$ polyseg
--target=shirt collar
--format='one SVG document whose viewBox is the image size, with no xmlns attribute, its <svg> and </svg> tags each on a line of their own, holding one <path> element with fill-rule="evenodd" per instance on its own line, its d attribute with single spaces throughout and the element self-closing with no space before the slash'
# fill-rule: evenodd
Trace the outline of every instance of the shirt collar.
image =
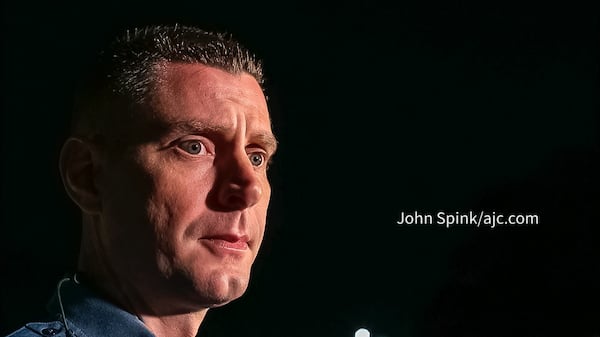
<svg viewBox="0 0 600 337">
<path fill-rule="evenodd" d="M 155 337 L 139 318 L 124 310 L 116 306 L 112 303 L 100 297 L 89 288 L 79 282 L 75 282 L 73 278 L 68 278 L 60 282 L 54 295 L 48 305 L 48 309 L 51 314 L 62 316 L 61 303 L 64 310 L 65 319 L 69 329 L 78 337 L 94 337 L 101 336 L 124 337 Z"/>
</svg>

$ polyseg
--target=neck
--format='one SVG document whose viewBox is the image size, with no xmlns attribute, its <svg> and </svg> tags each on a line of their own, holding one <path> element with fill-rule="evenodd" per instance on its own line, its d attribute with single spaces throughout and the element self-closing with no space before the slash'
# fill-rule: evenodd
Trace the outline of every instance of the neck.
<svg viewBox="0 0 600 337">
<path fill-rule="evenodd" d="M 206 314 L 207 310 L 203 310 L 203 311 L 191 313 L 181 314 L 166 316 L 156 316 L 143 314 L 139 317 L 153 333 L 157 337 L 193 337 L 197 335 L 200 326 Z"/>
</svg>

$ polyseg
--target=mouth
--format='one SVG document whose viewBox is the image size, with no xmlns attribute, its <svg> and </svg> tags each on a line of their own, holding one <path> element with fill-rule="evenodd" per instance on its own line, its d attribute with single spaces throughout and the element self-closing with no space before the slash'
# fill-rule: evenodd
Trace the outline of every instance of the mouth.
<svg viewBox="0 0 600 337">
<path fill-rule="evenodd" d="M 217 235 L 200 238 L 200 240 L 206 242 L 215 249 L 220 250 L 234 252 L 242 252 L 248 250 L 249 248 L 248 242 L 249 240 L 247 236 L 242 236 L 230 234 L 221 234 Z"/>
</svg>

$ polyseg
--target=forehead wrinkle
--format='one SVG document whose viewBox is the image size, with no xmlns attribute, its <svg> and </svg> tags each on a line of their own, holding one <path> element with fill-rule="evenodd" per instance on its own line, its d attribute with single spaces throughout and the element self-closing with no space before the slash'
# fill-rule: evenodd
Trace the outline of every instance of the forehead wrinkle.
<svg viewBox="0 0 600 337">
<path fill-rule="evenodd" d="M 269 113 L 265 103 L 264 105 L 257 103 L 255 98 L 259 98 L 260 102 L 264 100 L 248 91 L 240 88 L 232 88 L 225 86 L 215 85 L 211 86 L 198 87 L 191 89 L 198 91 L 197 98 L 194 104 L 200 106 L 208 106 L 213 105 L 212 112 L 216 114 L 220 114 L 220 112 L 235 111 L 245 111 L 252 114 L 260 115 L 264 112 Z M 205 89 L 210 88 L 210 90 Z"/>
<path fill-rule="evenodd" d="M 172 63 L 164 67 L 161 79 L 170 83 L 171 87 L 169 91 L 178 95 L 182 93 L 200 98 L 200 102 L 207 101 L 214 101 L 218 102 L 229 101 L 257 111 L 266 108 L 257 105 L 252 101 L 257 98 L 261 101 L 267 102 L 261 89 L 257 82 L 259 93 L 239 87 L 233 87 L 222 83 L 223 79 L 216 77 L 214 71 L 222 72 L 241 84 L 247 80 L 256 81 L 251 75 L 243 72 L 238 74 L 231 73 L 205 65 L 196 64 L 191 68 L 189 64 L 181 63 Z"/>
<path fill-rule="evenodd" d="M 225 86 L 196 86 L 196 87 L 184 89 L 172 88 L 166 92 L 168 96 L 173 97 L 180 95 L 185 95 L 189 99 L 180 100 L 173 100 L 176 102 L 170 102 L 161 100 L 158 102 L 166 104 L 157 104 L 158 109 L 175 112 L 177 114 L 186 111 L 199 115 L 204 114 L 209 119 L 228 115 L 232 112 L 244 111 L 252 119 L 260 119 L 263 114 L 268 115 L 268 108 L 264 105 L 255 102 L 251 94 L 244 90 L 238 89 L 234 91 Z M 194 126 L 198 128 L 208 128 L 210 125 L 201 121 L 192 121 L 186 126 L 185 121 L 180 123 L 179 128 Z M 215 125 L 210 127 L 217 127 Z M 210 90 L 205 89 L 210 88 Z"/>
</svg>

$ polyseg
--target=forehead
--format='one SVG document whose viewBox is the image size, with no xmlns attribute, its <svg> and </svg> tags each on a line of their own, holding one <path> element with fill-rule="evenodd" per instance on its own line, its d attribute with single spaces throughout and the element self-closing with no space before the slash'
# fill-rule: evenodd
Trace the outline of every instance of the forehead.
<svg viewBox="0 0 600 337">
<path fill-rule="evenodd" d="M 232 74 L 223 70 L 201 64 L 173 63 L 165 63 L 159 67 L 157 85 L 154 92 L 153 105 L 157 108 L 155 112 L 162 116 L 155 117 L 178 120 L 192 116 L 214 118 L 223 117 L 224 110 L 235 109 L 246 114 L 249 119 L 263 122 L 269 122 L 267 103 L 262 89 L 254 77 L 246 73 Z"/>
</svg>

